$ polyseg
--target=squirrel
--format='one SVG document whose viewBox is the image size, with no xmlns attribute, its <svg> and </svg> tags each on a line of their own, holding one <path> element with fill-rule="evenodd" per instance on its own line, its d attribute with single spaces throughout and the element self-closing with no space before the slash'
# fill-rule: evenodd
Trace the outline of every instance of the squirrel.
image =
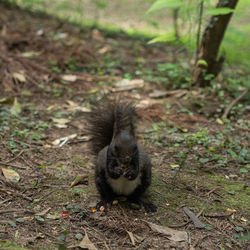
<svg viewBox="0 0 250 250">
<path fill-rule="evenodd" d="M 130 202 L 139 204 L 140 208 L 142 205 L 147 212 L 154 212 L 158 209 L 154 204 L 146 202 L 142 199 L 142 196 L 151 183 L 151 161 L 148 155 L 137 143 L 135 134 L 134 121 L 136 114 L 134 105 L 128 102 L 113 100 L 115 101 L 100 102 L 94 106 L 87 118 L 87 130 L 92 138 L 92 152 L 96 155 L 95 170 L 95 183 L 101 197 L 101 201 L 97 205 L 97 210 L 103 205 L 106 211 L 108 207 L 110 207 L 113 200 L 118 196 L 125 196 Z"/>
</svg>

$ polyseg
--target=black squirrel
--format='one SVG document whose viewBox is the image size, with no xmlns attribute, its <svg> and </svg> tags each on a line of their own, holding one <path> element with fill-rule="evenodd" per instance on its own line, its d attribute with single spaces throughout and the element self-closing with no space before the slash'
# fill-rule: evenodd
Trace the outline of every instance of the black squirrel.
<svg viewBox="0 0 250 250">
<path fill-rule="evenodd" d="M 142 195 L 151 184 L 151 162 L 149 157 L 145 151 L 138 145 L 135 137 L 134 120 L 136 114 L 134 104 L 127 102 L 114 100 L 100 102 L 94 106 L 87 118 L 88 124 L 87 129 L 92 138 L 92 149 L 94 154 L 97 155 L 95 170 L 95 182 L 98 190 L 101 196 L 101 200 L 97 205 L 98 210 L 102 205 L 106 209 L 110 206 L 112 201 L 118 196 L 126 196 L 129 201 L 143 206 L 147 212 L 154 212 L 158 209 L 154 204 L 146 202 L 142 199 Z"/>
</svg>

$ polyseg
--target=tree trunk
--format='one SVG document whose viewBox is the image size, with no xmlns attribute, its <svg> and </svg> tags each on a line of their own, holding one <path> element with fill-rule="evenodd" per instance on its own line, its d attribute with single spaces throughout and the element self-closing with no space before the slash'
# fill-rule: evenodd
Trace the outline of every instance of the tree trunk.
<svg viewBox="0 0 250 250">
<path fill-rule="evenodd" d="M 223 39 L 224 34 L 231 17 L 233 13 L 224 15 L 212 16 L 209 23 L 205 29 L 202 39 L 201 44 L 199 48 L 197 48 L 197 55 L 194 69 L 192 75 L 193 82 L 200 87 L 208 86 L 210 84 L 210 80 L 214 78 L 218 75 L 221 70 L 224 60 L 224 56 L 220 56 L 217 60 L 217 57 L 220 45 Z M 219 2 L 215 8 L 220 8 L 225 7 L 235 9 L 238 0 L 219 0 Z M 201 59 L 204 63 L 199 63 Z"/>
</svg>

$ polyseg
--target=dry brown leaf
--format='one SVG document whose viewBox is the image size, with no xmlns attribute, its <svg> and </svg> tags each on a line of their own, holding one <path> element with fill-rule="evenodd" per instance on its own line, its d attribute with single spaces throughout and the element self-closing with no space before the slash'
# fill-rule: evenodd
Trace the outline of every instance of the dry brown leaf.
<svg viewBox="0 0 250 250">
<path fill-rule="evenodd" d="M 164 97 L 168 95 L 168 91 L 154 90 L 153 92 L 149 94 L 149 97 L 154 98 L 160 98 Z"/>
<path fill-rule="evenodd" d="M 14 182 L 18 182 L 20 179 L 20 177 L 18 173 L 14 170 L 8 168 L 0 167 L 2 171 L 4 176 L 6 179 Z"/>
<path fill-rule="evenodd" d="M 26 82 L 26 79 L 24 75 L 18 72 L 14 72 L 12 75 L 14 78 L 21 82 Z"/>
<path fill-rule="evenodd" d="M 115 84 L 115 89 L 113 89 L 114 92 L 119 91 L 126 91 L 131 90 L 137 88 L 142 88 L 144 85 L 144 80 L 142 79 L 136 79 L 132 80 L 124 79 L 120 81 Z"/>
<path fill-rule="evenodd" d="M 227 208 L 226 211 L 226 212 L 231 213 L 236 213 L 238 211 L 234 209 Z"/>
<path fill-rule="evenodd" d="M 152 98 L 161 98 L 169 96 L 175 96 L 176 98 L 180 98 L 188 93 L 188 91 L 186 90 L 176 90 L 166 91 L 156 90 L 151 93 L 148 95 Z"/>
<path fill-rule="evenodd" d="M 63 75 L 62 78 L 63 80 L 71 82 L 75 82 L 77 80 L 77 76 L 75 75 Z"/>
<path fill-rule="evenodd" d="M 89 239 L 86 231 L 85 230 L 85 235 L 83 239 L 79 244 L 80 249 L 81 248 L 86 249 L 86 248 L 90 250 L 97 250 L 97 248 L 95 246 Z"/>
<path fill-rule="evenodd" d="M 166 235 L 168 239 L 178 242 L 181 241 L 188 241 L 188 237 L 187 232 L 183 231 L 178 231 L 164 226 L 156 225 L 156 224 L 145 221 L 153 231 Z"/>
<path fill-rule="evenodd" d="M 38 213 L 36 213 L 36 216 L 42 216 L 48 213 L 51 208 L 50 207 Z"/>
<path fill-rule="evenodd" d="M 71 184 L 70 187 L 73 187 L 80 183 L 88 181 L 88 175 L 84 175 L 80 176 L 77 176 Z"/>
<path fill-rule="evenodd" d="M 53 118 L 53 122 L 57 123 L 58 124 L 66 124 L 70 122 L 70 120 L 65 118 Z"/>
<path fill-rule="evenodd" d="M 109 51 L 109 48 L 108 47 L 104 47 L 98 50 L 99 55 L 100 54 L 104 54 Z"/>
<path fill-rule="evenodd" d="M 69 127 L 65 124 L 55 124 L 54 126 L 61 129 Z"/>
</svg>

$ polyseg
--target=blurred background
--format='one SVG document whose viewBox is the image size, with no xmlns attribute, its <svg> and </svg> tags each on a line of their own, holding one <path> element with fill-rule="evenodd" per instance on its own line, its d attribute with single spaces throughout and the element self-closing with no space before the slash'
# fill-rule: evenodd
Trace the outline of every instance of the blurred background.
<svg viewBox="0 0 250 250">
<path fill-rule="evenodd" d="M 194 49 L 198 21 L 199 1 L 195 0 L 175 1 L 169 1 L 168 7 L 147 13 L 149 9 L 155 1 L 151 0 L 118 0 L 114 1 L 108 0 L 10 0 L 7 2 L 13 2 L 24 8 L 48 13 L 75 23 L 91 26 L 95 25 L 99 27 L 104 27 L 111 30 L 124 29 L 129 35 L 142 34 L 151 37 L 158 37 L 158 41 L 165 42 L 175 42 L 176 31 L 180 38 L 181 42 Z M 250 0 L 239 1 L 231 20 L 221 47 L 221 52 L 226 54 L 228 63 L 237 63 L 247 68 L 250 66 L 250 24 L 249 20 L 250 6 Z M 202 25 L 203 29 L 208 23 L 211 12 L 219 1 L 213 0 L 205 0 L 204 11 Z"/>
</svg>

